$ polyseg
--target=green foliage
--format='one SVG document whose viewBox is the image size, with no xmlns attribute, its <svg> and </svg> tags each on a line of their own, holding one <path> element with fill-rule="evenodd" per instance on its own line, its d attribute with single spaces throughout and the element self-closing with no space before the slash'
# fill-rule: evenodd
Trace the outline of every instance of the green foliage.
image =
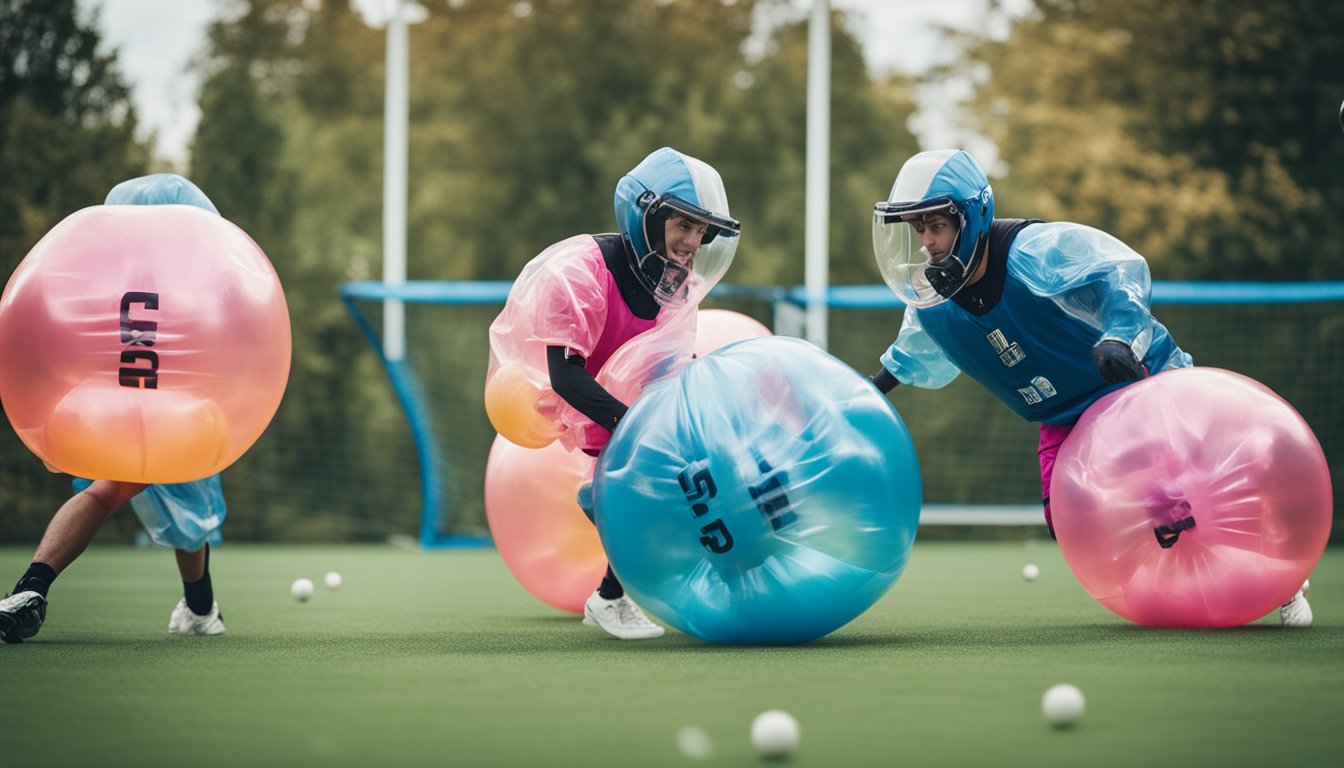
<svg viewBox="0 0 1344 768">
<path fill-rule="evenodd" d="M 1344 275 L 1344 184 L 1339 175 L 1344 155 L 1336 114 L 1344 83 L 1344 5 L 1322 0 L 1267 6 L 1253 0 L 1172 3 L 1159 0 L 1037 0 L 1033 14 L 1014 20 L 1007 40 L 973 39 L 951 73 L 973 77 L 978 86 L 966 106 L 972 126 L 997 143 L 1007 174 L 998 190 L 1004 213 L 1080 221 L 1112 232 L 1149 257 L 1157 276 L 1170 279 L 1267 280 L 1338 279 Z"/>
<path fill-rule="evenodd" d="M 202 119 L 193 145 L 191 176 L 215 201 L 222 214 L 253 235 L 271 259 L 285 287 L 294 343 L 287 395 L 263 439 L 223 477 L 231 504 L 230 535 L 243 539 L 309 538 L 354 539 L 382 538 L 389 530 L 415 530 L 418 494 L 402 416 L 388 394 L 386 379 L 338 299 L 340 283 L 357 276 L 350 265 L 369 262 L 379 235 L 382 123 L 380 82 L 372 72 L 374 60 L 381 62 L 382 35 L 364 26 L 342 3 L 314 14 L 301 2 L 263 0 L 234 4 L 212 27 L 201 99 Z M 383 506 L 399 511 L 396 521 L 381 517 Z M 352 493 L 363 477 L 381 480 Z"/>
<path fill-rule="evenodd" d="M 135 141 L 136 118 L 127 87 L 115 65 L 115 57 L 98 50 L 99 38 L 91 22 L 78 18 L 75 0 L 0 0 L 0 177 L 6 182 L 0 186 L 0 267 L 7 276 L 41 235 L 74 210 L 101 202 L 109 188 L 125 178 L 144 171 L 148 158 L 145 148 Z"/>
<path fill-rule="evenodd" d="M 127 86 L 117 68 L 114 56 L 99 50 L 100 40 L 92 20 L 80 19 L 74 0 L 0 0 L 0 181 L 0 274 L 10 275 L 33 245 L 64 217 L 81 208 L 99 204 L 114 184 L 147 171 L 148 150 L 134 138 L 137 122 Z M 44 472 L 41 463 L 24 448 L 6 420 L 0 418 L 0 505 L 7 525 L 40 530 L 69 489 L 68 479 Z"/>
<path fill-rule="evenodd" d="M 1344 277 L 1344 149 L 1335 115 L 1344 85 L 1344 4 L 1315 0 L 1266 8 L 1249 0 L 1167 3 L 1156 0 L 1038 0 L 1031 15 L 1006 19 L 1007 39 L 964 32 L 961 58 L 928 78 L 871 78 L 841 10 L 833 13 L 829 236 L 831 283 L 874 283 L 870 214 L 905 159 L 920 148 L 907 127 L 917 87 L 970 77 L 963 127 L 996 143 L 1001 163 L 991 169 L 1002 215 L 1079 221 L 1111 231 L 1148 256 L 1158 278 L 1313 279 Z M 427 21 L 410 26 L 409 278 L 414 279 L 510 279 L 544 246 L 574 233 L 612 231 L 612 191 L 618 178 L 652 149 L 669 144 L 717 167 L 745 233 L 728 283 L 790 286 L 803 281 L 808 23 L 792 0 L 433 0 Z M 417 530 L 420 498 L 417 455 L 386 376 L 337 298 L 342 282 L 378 278 L 381 261 L 385 31 L 366 26 L 345 1 L 219 0 L 202 67 L 201 119 L 187 174 L 268 253 L 285 286 L 295 340 L 288 393 L 269 431 L 225 477 L 233 538 L 357 540 Z M 125 82 L 73 0 L 0 0 L 0 258 L 7 275 L 47 229 L 149 165 Z M 998 419 L 1002 409 L 963 390 L 900 395 L 922 450 L 965 456 L 994 443 L 1025 446 L 1008 482 L 932 473 L 926 481 L 940 501 L 1029 500 L 1034 493 L 1030 425 Z M 411 355 L 431 370 L 450 451 L 481 453 L 467 436 L 487 430 L 479 404 L 484 354 L 478 307 L 457 327 L 413 329 Z M 32 539 L 68 490 L 64 478 L 46 474 L 6 426 L 0 437 L 0 485 L 7 510 L 0 539 Z M 895 332 L 899 315 L 884 312 L 849 330 L 834 320 L 834 350 L 867 372 Z M 1323 321 L 1312 339 L 1328 348 L 1338 329 Z M 482 522 L 474 488 L 464 487 L 469 515 Z M 1321 404 L 1294 400 L 1305 413 Z"/>
<path fill-rule="evenodd" d="M 431 3 L 429 20 L 410 27 L 410 168 L 408 214 L 409 276 L 413 279 L 510 279 L 542 248 L 573 233 L 613 231 L 612 191 L 618 178 L 655 147 L 670 144 L 719 168 L 746 234 L 732 281 L 763 284 L 801 281 L 806 95 L 806 27 L 778 0 L 727 4 L 714 0 L 537 0 L 527 5 L 481 2 Z M 285 285 L 296 344 L 287 396 L 266 436 L 224 478 L 233 537 L 361 538 L 416 529 L 420 497 L 414 451 L 383 372 L 336 298 L 342 281 L 377 278 L 380 260 L 385 32 L 365 26 L 344 3 L 311 4 L 295 0 L 231 0 L 212 27 L 190 174 L 228 217 L 253 235 L 271 257 Z M 836 261 L 835 279 L 870 281 L 869 212 L 916 141 L 902 126 L 911 109 L 907 83 L 872 83 L 855 40 L 837 23 L 834 44 L 831 248 L 854 257 Z M 428 355 L 437 343 L 481 359 L 455 360 L 435 385 L 450 414 L 478 408 L 484 353 L 444 337 L 413 337 L 412 356 Z M 774 10 L 775 25 L 761 55 L 747 55 L 757 9 Z M 474 422 L 436 425 L 442 434 L 482 427 Z M 480 525 L 479 502 L 455 500 Z M 319 509 L 326 527 L 306 524 Z"/>
</svg>

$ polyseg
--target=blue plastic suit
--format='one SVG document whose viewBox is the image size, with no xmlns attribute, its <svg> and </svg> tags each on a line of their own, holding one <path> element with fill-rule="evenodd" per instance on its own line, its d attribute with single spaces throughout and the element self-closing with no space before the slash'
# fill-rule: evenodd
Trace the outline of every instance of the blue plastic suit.
<svg viewBox="0 0 1344 768">
<path fill-rule="evenodd" d="M 883 364 L 902 384 L 941 389 L 965 371 L 1026 420 L 1046 424 L 1072 424 L 1091 403 L 1124 384 L 1107 384 L 1100 376 L 1090 355 L 1093 345 L 1109 339 L 1127 343 L 1150 374 L 1192 365 L 1192 358 L 1177 346 L 1168 332 L 1150 313 L 1151 277 L 1145 260 L 1121 241 L 1100 230 L 1073 223 L 1036 223 L 1021 230 L 1009 249 L 1004 292 L 997 306 L 979 318 L 950 301 L 919 309 L 908 307 L 897 339 L 881 358 Z"/>
</svg>

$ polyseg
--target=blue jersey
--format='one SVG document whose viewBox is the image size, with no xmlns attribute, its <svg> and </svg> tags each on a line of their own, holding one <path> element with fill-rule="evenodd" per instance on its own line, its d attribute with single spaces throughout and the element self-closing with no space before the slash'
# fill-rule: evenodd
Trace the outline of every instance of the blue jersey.
<svg viewBox="0 0 1344 768">
<path fill-rule="evenodd" d="M 1067 223 L 1038 223 L 1021 230 L 1008 249 L 1002 296 L 994 307 L 978 317 L 950 300 L 924 309 L 907 308 L 898 338 L 881 358 L 884 365 L 903 384 L 933 388 L 943 387 L 964 371 L 1027 421 L 1049 424 L 1073 424 L 1094 401 L 1123 385 L 1105 383 L 1090 357 L 1093 345 L 1105 339 L 1119 340 L 1130 346 L 1151 374 L 1192 364 L 1192 359 L 1177 346 L 1165 327 L 1153 318 L 1149 309 L 1151 284 L 1147 265 L 1141 256 L 1110 235 L 1082 225 Z"/>
</svg>

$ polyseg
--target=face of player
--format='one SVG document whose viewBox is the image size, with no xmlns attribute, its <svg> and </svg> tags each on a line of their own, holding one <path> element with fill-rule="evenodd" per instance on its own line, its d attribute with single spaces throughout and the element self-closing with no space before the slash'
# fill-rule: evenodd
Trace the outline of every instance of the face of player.
<svg viewBox="0 0 1344 768">
<path fill-rule="evenodd" d="M 958 229 L 956 221 L 946 216 L 938 214 L 926 214 L 918 221 L 910 223 L 919 235 L 924 250 L 928 253 L 930 262 L 936 264 L 942 262 L 951 252 L 956 243 Z"/>
<path fill-rule="evenodd" d="M 668 218 L 665 223 L 664 243 L 666 250 L 665 254 L 668 259 L 683 266 L 689 267 L 707 232 L 708 227 L 705 223 L 679 215 L 675 215 Z"/>
</svg>

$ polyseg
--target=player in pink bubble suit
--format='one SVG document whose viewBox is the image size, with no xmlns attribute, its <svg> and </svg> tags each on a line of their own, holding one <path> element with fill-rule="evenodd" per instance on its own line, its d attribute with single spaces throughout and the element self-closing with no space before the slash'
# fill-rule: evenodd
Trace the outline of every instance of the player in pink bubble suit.
<svg viewBox="0 0 1344 768">
<path fill-rule="evenodd" d="M 988 179 L 974 158 L 962 149 L 920 152 L 902 166 L 888 200 L 875 204 L 874 245 L 879 268 L 889 286 L 907 306 L 898 336 L 881 358 L 882 366 L 871 378 L 884 394 L 899 384 L 941 389 L 964 371 L 1024 419 L 1040 424 L 1039 457 L 1046 524 L 1054 537 L 1050 503 L 1051 475 L 1059 448 L 1087 407 L 1108 394 L 1143 377 L 1194 365 L 1150 310 L 1151 277 L 1145 259 L 1112 235 L 1076 223 L 994 218 L 994 197 Z M 1312 619 L 1303 586 L 1280 611 L 1284 626 L 1310 626 Z"/>
<path fill-rule="evenodd" d="M 490 327 L 491 360 L 487 381 L 487 402 L 492 379 L 504 367 L 521 367 L 538 392 L 536 403 L 522 403 L 554 422 L 556 438 L 569 449 L 597 456 L 642 386 L 671 373 L 692 357 L 697 306 L 728 269 L 739 242 L 740 224 L 730 216 L 723 182 L 714 167 L 666 146 L 651 153 L 616 184 L 615 211 L 619 234 L 577 235 L 550 246 L 525 266 L 510 292 L 506 306 Z M 647 639 L 664 634 L 626 595 L 610 567 L 584 608 L 584 624 L 595 625 L 620 639 Z M 591 482 L 580 490 L 580 506 L 592 517 Z"/>
<path fill-rule="evenodd" d="M 225 633 L 209 570 L 210 544 L 219 544 L 227 508 L 219 473 L 199 480 L 166 484 L 76 479 L 75 492 L 56 512 L 43 535 L 29 567 L 0 605 L 0 638 L 7 643 L 18 643 L 37 634 L 46 617 L 48 591 L 57 577 L 83 553 L 105 521 L 128 501 L 154 544 L 174 549 L 184 594 L 170 615 L 169 634 L 211 636 Z M 104 205 L 188 205 L 219 215 L 216 207 L 194 183 L 176 174 L 157 174 L 125 180 L 110 191 Z"/>
</svg>

